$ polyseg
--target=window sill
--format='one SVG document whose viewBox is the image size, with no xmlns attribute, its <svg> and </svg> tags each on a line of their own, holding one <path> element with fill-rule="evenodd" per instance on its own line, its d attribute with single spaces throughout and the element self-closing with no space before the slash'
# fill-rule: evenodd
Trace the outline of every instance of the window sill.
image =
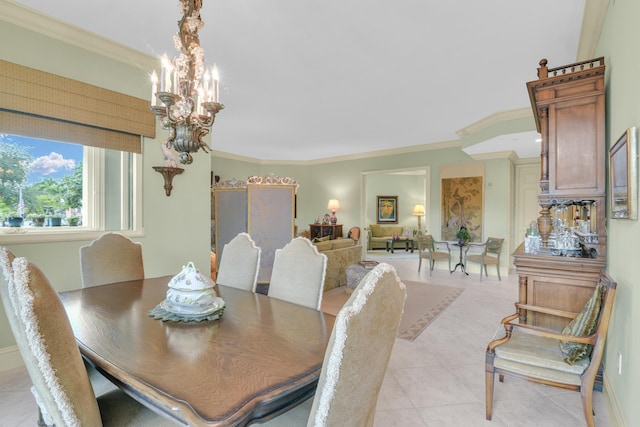
<svg viewBox="0 0 640 427">
<path fill-rule="evenodd" d="M 79 241 L 91 241 L 110 231 L 84 229 L 81 227 L 47 227 L 42 229 L 27 227 L 29 228 L 18 228 L 14 229 L 8 228 L 0 228 L 0 245 L 19 244 L 44 243 Z M 142 237 L 144 232 L 137 230 L 113 230 L 128 237 Z"/>
</svg>

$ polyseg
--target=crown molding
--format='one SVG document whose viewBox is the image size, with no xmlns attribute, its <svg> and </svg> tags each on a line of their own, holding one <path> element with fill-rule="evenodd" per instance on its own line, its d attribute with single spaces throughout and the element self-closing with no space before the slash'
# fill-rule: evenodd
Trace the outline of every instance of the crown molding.
<svg viewBox="0 0 640 427">
<path fill-rule="evenodd" d="M 578 47 L 576 55 L 576 61 L 587 60 L 594 57 L 598 42 L 600 38 L 606 15 L 609 6 L 610 0 L 586 0 L 585 5 Z"/>
<path fill-rule="evenodd" d="M 64 22 L 17 3 L 12 0 L 0 0 L 0 20 L 26 29 L 97 54 L 144 70 L 148 72 L 158 67 L 159 59 L 80 28 Z"/>
<path fill-rule="evenodd" d="M 464 138 L 468 137 L 472 134 L 491 127 L 500 123 L 512 120 L 531 117 L 534 116 L 530 107 L 523 108 L 499 112 L 490 115 L 455 132 L 460 138 Z"/>
<path fill-rule="evenodd" d="M 460 141 L 456 140 L 451 141 L 418 145 L 384 150 L 365 152 L 341 156 L 330 157 L 310 160 L 266 160 L 248 157 L 215 150 L 212 151 L 212 156 L 222 158 L 246 162 L 263 165 L 285 165 L 308 166 L 347 161 L 359 160 L 396 155 L 459 147 L 461 146 Z"/>
</svg>

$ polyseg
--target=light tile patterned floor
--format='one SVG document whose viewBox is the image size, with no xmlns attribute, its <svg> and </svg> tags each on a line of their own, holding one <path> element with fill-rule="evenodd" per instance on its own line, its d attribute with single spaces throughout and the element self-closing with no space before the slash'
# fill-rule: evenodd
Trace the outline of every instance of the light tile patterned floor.
<svg viewBox="0 0 640 427">
<path fill-rule="evenodd" d="M 395 266 L 401 279 L 426 282 L 465 288 L 464 292 L 413 342 L 397 339 L 378 402 L 375 427 L 400 426 L 404 427 L 479 426 L 504 427 L 574 427 L 584 426 L 579 393 L 564 391 L 509 378 L 503 383 L 496 382 L 493 421 L 486 421 L 484 414 L 484 353 L 486 345 L 491 339 L 500 319 L 514 310 L 513 304 L 517 297 L 517 278 L 514 274 L 499 281 L 492 270 L 488 279 L 480 282 L 478 273 L 465 276 L 459 272 L 450 275 L 446 270 L 436 270 L 431 277 L 423 264 L 423 272 L 417 273 L 418 260 L 415 255 L 409 258 L 400 252 L 398 259 L 384 256 L 384 261 Z M 37 417 L 36 406 L 29 390 L 30 382 L 25 370 L 20 368 L 0 373 L 0 426 L 35 426 Z M 596 392 L 594 398 L 597 427 L 610 427 L 602 393 Z M 328 297 L 324 304 L 337 304 Z"/>
</svg>

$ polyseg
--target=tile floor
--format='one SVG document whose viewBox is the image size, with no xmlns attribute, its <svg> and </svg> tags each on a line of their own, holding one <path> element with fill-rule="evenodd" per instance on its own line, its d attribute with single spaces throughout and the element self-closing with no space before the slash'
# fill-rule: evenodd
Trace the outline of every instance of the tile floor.
<svg viewBox="0 0 640 427">
<path fill-rule="evenodd" d="M 398 253 L 398 257 L 377 259 L 394 265 L 401 279 L 428 282 L 465 288 L 464 292 L 413 342 L 397 339 L 378 402 L 375 427 L 421 427 L 458 426 L 525 427 L 584 426 L 579 393 L 566 391 L 509 378 L 503 384 L 496 381 L 493 422 L 486 421 L 484 414 L 484 351 L 494 332 L 500 319 L 513 311 L 513 303 L 517 297 L 517 278 L 514 274 L 499 281 L 492 270 L 489 278 L 480 282 L 477 273 L 466 277 L 459 271 L 451 275 L 445 270 L 436 270 L 430 278 L 427 268 L 417 273 L 417 258 Z M 0 372 L 0 426 L 14 427 L 35 426 L 37 417 L 36 406 L 29 390 L 30 381 L 24 368 Z M 595 392 L 594 399 L 597 427 L 610 426 L 602 392 Z M 325 299 L 327 306 L 344 301 L 344 297 Z"/>
</svg>

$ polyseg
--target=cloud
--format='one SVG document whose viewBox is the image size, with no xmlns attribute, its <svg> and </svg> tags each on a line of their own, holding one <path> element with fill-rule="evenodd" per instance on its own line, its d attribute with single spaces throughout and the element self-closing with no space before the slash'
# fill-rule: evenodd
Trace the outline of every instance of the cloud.
<svg viewBox="0 0 640 427">
<path fill-rule="evenodd" d="M 71 170 L 75 167 L 75 160 L 71 159 L 64 159 L 63 155 L 53 152 L 52 152 L 47 156 L 42 156 L 35 159 L 31 164 L 31 172 L 34 173 L 44 175 L 50 175 L 56 173 L 62 169 Z"/>
</svg>

